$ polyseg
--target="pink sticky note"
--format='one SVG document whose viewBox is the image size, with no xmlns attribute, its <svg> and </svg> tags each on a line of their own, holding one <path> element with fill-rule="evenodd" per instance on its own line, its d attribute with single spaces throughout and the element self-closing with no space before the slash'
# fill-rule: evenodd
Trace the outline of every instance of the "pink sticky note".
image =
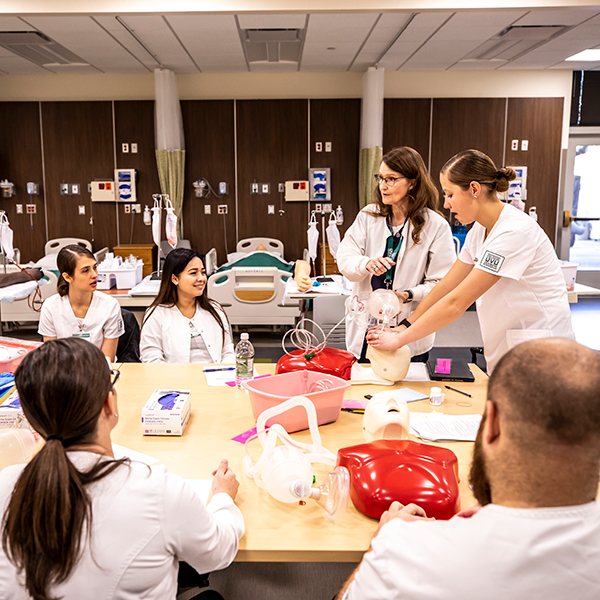
<svg viewBox="0 0 600 600">
<path fill-rule="evenodd" d="M 441 359 L 437 359 L 436 367 L 435 371 L 436 373 L 449 374 L 451 373 L 451 359 L 445 359 L 439 358 Z"/>
<path fill-rule="evenodd" d="M 350 399 L 350 400 L 343 401 L 342 409 L 353 410 L 365 410 L 368 404 L 368 400 L 354 400 Z"/>
<path fill-rule="evenodd" d="M 253 428 L 236 436 L 232 438 L 231 437 L 231 441 L 237 442 L 243 444 L 250 438 L 256 435 L 257 431 L 256 427 L 253 427 Z M 268 430 L 269 427 L 264 428 Z"/>
<path fill-rule="evenodd" d="M 225 385 L 227 385 L 231 387 L 235 387 L 236 386 L 236 382 L 234 381 L 228 381 L 230 382 L 225 382 Z M 255 377 L 252 379 L 257 379 L 261 378 L 268 377 L 272 376 L 272 374 L 265 374 L 267 375 L 263 375 Z"/>
</svg>

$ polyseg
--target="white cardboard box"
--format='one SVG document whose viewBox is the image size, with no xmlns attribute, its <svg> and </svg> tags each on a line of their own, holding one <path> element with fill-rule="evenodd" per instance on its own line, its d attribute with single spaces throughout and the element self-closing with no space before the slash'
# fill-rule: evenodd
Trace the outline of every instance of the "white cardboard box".
<svg viewBox="0 0 600 600">
<path fill-rule="evenodd" d="M 160 389 L 154 391 L 142 410 L 142 431 L 143 435 L 182 435 L 190 416 L 191 410 L 191 402 L 190 398 L 191 390 L 176 390 Z"/>
<path fill-rule="evenodd" d="M 23 422 L 27 426 L 25 417 L 19 401 L 18 391 L 15 388 L 4 400 L 0 405 L 0 428 L 19 427 L 23 426 Z"/>
</svg>

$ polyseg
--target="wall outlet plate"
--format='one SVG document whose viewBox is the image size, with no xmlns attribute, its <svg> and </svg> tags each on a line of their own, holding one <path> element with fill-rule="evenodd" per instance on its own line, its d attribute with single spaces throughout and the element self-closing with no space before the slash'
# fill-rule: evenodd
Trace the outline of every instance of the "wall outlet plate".
<svg viewBox="0 0 600 600">
<path fill-rule="evenodd" d="M 61 183 L 60 186 L 60 191 L 61 195 L 68 195 L 69 193 L 69 184 L 65 183 Z"/>
<path fill-rule="evenodd" d="M 136 213 L 141 214 L 141 204 L 132 204 L 132 212 Z"/>
<path fill-rule="evenodd" d="M 23 214 L 23 205 L 21 204 L 16 204 L 16 214 Z"/>
<path fill-rule="evenodd" d="M 257 183 L 252 183 L 251 186 L 251 194 L 258 194 L 259 192 L 259 184 Z"/>
<path fill-rule="evenodd" d="M 124 213 L 126 214 L 130 214 L 131 212 L 131 204 L 127 203 L 128 204 L 124 204 Z"/>
<path fill-rule="evenodd" d="M 280 193 L 284 193 L 285 191 L 285 184 L 286 183 L 282 182 L 278 184 L 278 192 Z"/>
<path fill-rule="evenodd" d="M 127 143 L 122 143 L 122 153 L 129 153 L 129 144 Z"/>
<path fill-rule="evenodd" d="M 138 144 L 136 143 L 131 143 L 131 153 L 137 153 L 138 151 Z"/>
<path fill-rule="evenodd" d="M 512 151 L 516 151 L 518 150 L 519 140 L 517 139 L 511 141 L 511 149 Z"/>
<path fill-rule="evenodd" d="M 204 207 L 204 214 L 208 214 L 207 215 L 211 214 L 211 205 L 209 204 L 205 204 Z"/>
<path fill-rule="evenodd" d="M 270 194 L 270 184 L 268 183 L 264 183 L 262 184 L 261 185 L 261 193 L 264 194 Z"/>
<path fill-rule="evenodd" d="M 325 142 L 325 152 L 332 152 L 332 142 Z"/>
<path fill-rule="evenodd" d="M 528 151 L 528 140 L 522 140 L 521 143 L 521 150 L 524 151 Z"/>
<path fill-rule="evenodd" d="M 227 214 L 228 210 L 226 209 L 228 209 L 227 205 L 218 205 L 218 214 Z"/>
<path fill-rule="evenodd" d="M 85 205 L 78 205 L 78 214 L 81 215 L 85 215 Z"/>
<path fill-rule="evenodd" d="M 36 204 L 27 204 L 26 206 L 27 214 L 36 214 Z"/>
<path fill-rule="evenodd" d="M 273 205 L 268 205 L 268 214 L 275 214 L 275 206 Z"/>
<path fill-rule="evenodd" d="M 315 151 L 318 152 L 322 152 L 322 142 L 316 142 L 315 145 Z"/>
<path fill-rule="evenodd" d="M 79 195 L 80 193 L 80 188 L 79 184 L 70 184 L 70 194 L 73 195 Z"/>
</svg>

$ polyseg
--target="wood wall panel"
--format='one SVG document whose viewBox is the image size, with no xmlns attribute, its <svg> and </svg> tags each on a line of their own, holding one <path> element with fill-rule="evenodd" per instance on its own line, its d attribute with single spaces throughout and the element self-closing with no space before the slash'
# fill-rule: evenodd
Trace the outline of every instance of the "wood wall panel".
<svg viewBox="0 0 600 600">
<path fill-rule="evenodd" d="M 506 108 L 506 98 L 468 98 L 466 99 L 434 99 L 433 104 L 431 165 L 430 172 L 434 182 L 440 191 L 440 208 L 443 204 L 443 199 L 439 182 L 439 173 L 442 166 L 455 154 L 463 150 L 476 149 L 486 153 L 499 166 L 502 162 L 504 143 L 504 128 Z"/>
<path fill-rule="evenodd" d="M 384 99 L 383 142 L 383 154 L 396 147 L 403 146 L 408 146 L 418 151 L 424 159 L 425 164 L 429 167 L 428 162 L 429 158 L 430 132 L 431 99 Z"/>
<path fill-rule="evenodd" d="M 358 212 L 358 162 L 360 138 L 360 121 L 361 99 L 334 99 L 330 100 L 310 100 L 310 129 L 311 167 L 331 168 L 331 200 L 333 210 L 340 204 L 344 213 L 344 224 L 338 227 L 342 236 L 354 220 Z M 315 143 L 321 141 L 325 150 L 325 142 L 332 142 L 332 152 L 315 152 Z M 305 238 L 305 248 L 307 243 Z"/>
<path fill-rule="evenodd" d="M 555 240 L 560 164 L 563 109 L 563 98 L 510 98 L 508 102 L 506 164 L 511 165 L 528 167 L 526 211 L 532 206 L 537 206 L 538 219 L 539 223 L 554 244 Z M 513 151 L 509 148 L 512 139 L 519 139 L 519 151 Z M 528 151 L 520 151 L 521 140 L 529 140 Z"/>
<path fill-rule="evenodd" d="M 305 180 L 308 176 L 308 100 L 244 100 L 237 101 L 238 179 L 238 225 L 240 238 L 263 236 L 283 239 L 286 260 L 294 260 L 301 257 L 306 244 L 307 214 L 307 202 L 284 202 L 284 194 L 278 192 L 277 183 L 289 180 Z M 251 195 L 251 182 L 271 183 L 271 193 L 267 195 Z M 268 204 L 275 204 L 276 215 L 267 215 Z M 281 207 L 285 212 L 281 217 L 277 212 Z"/>
<path fill-rule="evenodd" d="M 114 104 L 117 168 L 132 168 L 137 170 L 136 190 L 137 194 L 137 203 L 141 205 L 142 214 L 125 213 L 123 204 L 118 204 L 119 218 L 119 238 L 120 244 L 145 244 L 152 243 L 151 227 L 143 224 L 143 214 L 144 206 L 153 207 L 152 193 L 160 193 L 160 189 L 155 152 L 154 119 L 154 101 L 116 101 Z M 123 143 L 138 143 L 138 153 L 125 153 L 121 152 Z"/>
<path fill-rule="evenodd" d="M 235 201 L 234 102 L 230 100 L 199 100 L 181 102 L 186 144 L 186 155 L 184 201 L 183 211 L 184 237 L 190 241 L 193 248 L 204 254 L 212 248 L 216 248 L 219 264 L 226 262 L 225 237 L 225 230 L 227 235 L 227 247 L 229 252 L 235 251 L 235 224 L 236 220 Z M 212 195 L 208 198 L 196 198 L 192 183 L 202 177 L 207 179 L 215 192 L 219 193 L 219 182 L 223 181 L 229 184 L 229 194 L 221 199 Z M 225 204 L 229 207 L 227 215 L 219 215 L 217 209 L 219 204 Z M 211 205 L 211 215 L 204 215 L 204 205 Z"/>
<path fill-rule="evenodd" d="M 46 173 L 46 200 L 48 208 L 48 231 L 50 239 L 61 237 L 77 237 L 91 240 L 94 251 L 106 247 L 112 248 L 117 243 L 115 203 L 92 203 L 87 184 L 97 178 L 113 179 L 114 173 L 112 111 L 111 102 L 43 102 L 42 107 L 44 142 L 44 154 Z M 81 184 L 81 194 L 73 196 L 60 195 L 60 186 L 63 182 Z M 78 215 L 78 205 L 86 206 L 86 215 Z M 93 226 L 89 221 L 93 214 Z"/>
<path fill-rule="evenodd" d="M 0 179 L 6 179 L 15 185 L 15 195 L 9 199 L 0 198 L 0 208 L 6 212 L 14 233 L 13 245 L 21 251 L 21 260 L 25 262 L 39 259 L 43 254 L 44 245 L 46 240 L 45 229 L 44 198 L 39 113 L 39 102 L 7 102 L 0 104 Z M 33 228 L 28 214 L 16 214 L 16 204 L 22 204 L 25 212 L 25 205 L 32 202 L 37 206 L 37 213 L 32 216 Z M 40 193 L 31 200 L 26 190 L 27 182 L 39 183 Z"/>
</svg>

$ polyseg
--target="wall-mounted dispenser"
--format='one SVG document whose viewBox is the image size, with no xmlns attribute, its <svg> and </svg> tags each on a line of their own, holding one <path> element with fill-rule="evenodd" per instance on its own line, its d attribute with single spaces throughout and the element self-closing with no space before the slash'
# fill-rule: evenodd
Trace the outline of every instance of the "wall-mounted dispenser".
<svg viewBox="0 0 600 600">
<path fill-rule="evenodd" d="M 115 198 L 117 202 L 122 202 L 133 203 L 137 201 L 136 190 L 136 169 L 115 169 L 115 181 L 116 191 L 115 189 L 116 196 Z"/>
<path fill-rule="evenodd" d="M 2 191 L 2 197 L 4 198 L 8 198 L 12 197 L 15 193 L 15 188 L 14 184 L 5 179 L 5 180 L 0 181 L 0 188 Z"/>
<path fill-rule="evenodd" d="M 114 181 L 108 180 L 97 180 L 90 183 L 91 200 L 94 202 L 115 202 L 115 186 Z"/>
</svg>

